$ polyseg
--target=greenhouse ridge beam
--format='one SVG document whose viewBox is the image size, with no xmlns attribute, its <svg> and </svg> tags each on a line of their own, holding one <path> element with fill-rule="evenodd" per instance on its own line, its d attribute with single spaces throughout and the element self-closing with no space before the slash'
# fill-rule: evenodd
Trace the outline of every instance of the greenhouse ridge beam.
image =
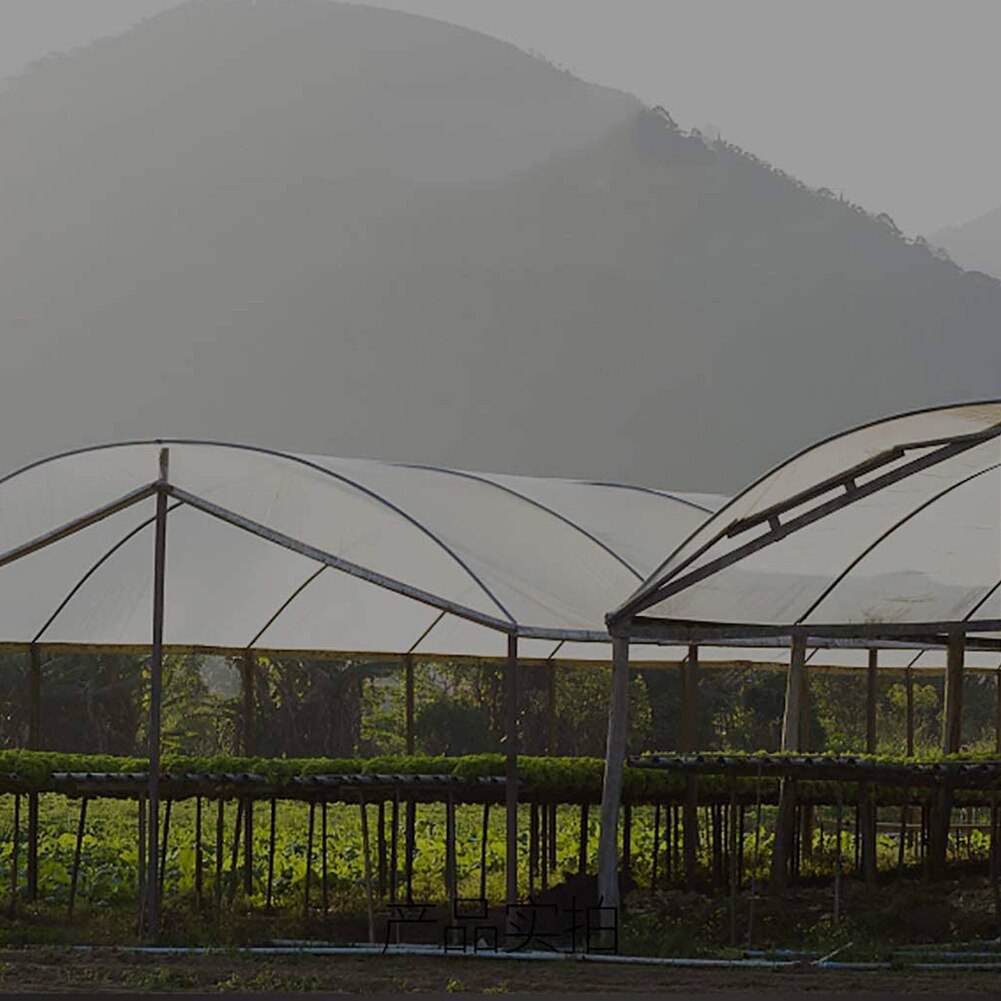
<svg viewBox="0 0 1001 1001">
<path fill-rule="evenodd" d="M 843 488 L 848 498 L 855 500 L 929 467 L 1001 435 L 1001 423 L 984 431 L 972 434 L 895 446 L 851 468 L 824 480 L 752 515 L 739 519 L 732 523 L 726 533 L 727 537 L 733 537 L 765 522 L 778 527 L 781 515 L 838 488 Z M 858 478 L 903 458 L 908 452 L 935 447 L 937 452 L 914 460 L 908 465 L 892 471 L 860 487 L 857 482 Z"/>
<path fill-rule="evenodd" d="M 153 483 L 137 489 L 76 519 L 35 538 L 0 555 L 0 568 L 31 555 L 108 518 L 156 494 L 160 489 L 159 484 Z"/>
<path fill-rule="evenodd" d="M 338 557 L 231 511 L 174 486 L 169 486 L 165 489 L 169 495 L 202 512 L 298 554 L 383 588 L 499 631 L 509 633 L 516 631 L 517 625 L 512 617 L 505 621 L 476 611 Z"/>
</svg>

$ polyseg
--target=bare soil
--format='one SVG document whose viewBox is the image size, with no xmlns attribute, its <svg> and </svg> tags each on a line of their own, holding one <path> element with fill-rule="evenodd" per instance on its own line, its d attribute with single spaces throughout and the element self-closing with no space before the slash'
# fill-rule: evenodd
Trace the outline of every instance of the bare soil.
<svg viewBox="0 0 1001 1001">
<path fill-rule="evenodd" d="M 336 992 L 372 995 L 413 993 L 662 994 L 670 995 L 741 994 L 784 996 L 792 994 L 849 994 L 884 997 L 894 994 L 1001 996 L 1001 980 L 996 973 L 827 972 L 803 967 L 786 971 L 714 970 L 562 962 L 538 963 L 488 959 L 393 957 L 258 957 L 239 955 L 176 956 L 134 955 L 103 948 L 84 954 L 52 947 L 0 951 L 0 994 L 59 993 L 268 993 Z"/>
</svg>

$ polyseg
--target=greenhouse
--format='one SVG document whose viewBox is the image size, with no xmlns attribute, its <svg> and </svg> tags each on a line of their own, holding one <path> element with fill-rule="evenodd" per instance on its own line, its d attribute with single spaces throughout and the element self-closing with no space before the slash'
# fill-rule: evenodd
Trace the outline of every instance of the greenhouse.
<svg viewBox="0 0 1001 1001">
<path fill-rule="evenodd" d="M 611 601 L 627 594 L 653 569 L 648 556 L 682 539 L 722 502 L 722 498 L 608 484 L 492 475 L 406 464 L 309 456 L 214 442 L 163 440 L 84 449 L 32 464 L 0 479 L 0 644 L 27 652 L 30 664 L 28 745 L 44 747 L 42 651 L 151 651 L 150 748 L 146 858 L 149 911 L 155 928 L 160 843 L 159 740 L 162 660 L 166 651 L 199 651 L 242 658 L 244 691 L 243 752 L 253 754 L 254 660 L 273 652 L 402 659 L 407 677 L 407 747 L 413 747 L 413 662 L 423 656 L 507 662 L 507 862 L 510 900 L 516 895 L 517 736 L 515 723 L 518 664 L 608 661 L 608 638 L 602 618 Z M 28 883 L 36 883 L 37 796 L 30 800 Z M 650 646 L 650 662 L 677 662 L 683 650 Z"/>
<path fill-rule="evenodd" d="M 807 696 L 807 660 L 809 647 L 864 647 L 873 677 L 885 649 L 937 650 L 946 667 L 943 753 L 959 752 L 964 669 L 967 657 L 1001 661 L 1001 402 L 987 402 L 926 410 L 876 422 L 829 439 L 793 457 L 736 496 L 677 547 L 635 593 L 607 617 L 616 648 L 603 803 L 601 883 L 606 898 L 618 900 L 615 833 L 622 771 L 625 758 L 626 688 L 631 642 L 686 643 L 697 658 L 700 644 L 755 643 L 787 646 L 790 652 L 781 749 L 794 752 L 801 749 L 801 708 Z M 928 837 L 932 871 L 941 871 L 948 842 L 952 787 L 944 781 L 931 808 Z M 787 874 L 796 783 L 784 780 L 776 831 L 776 876 L 780 883 Z M 869 812 L 870 842 L 875 843 L 875 810 Z M 992 846 L 997 822 L 996 807 L 991 822 Z"/>
<path fill-rule="evenodd" d="M 932 794 L 947 776 L 956 808 L 989 809 L 997 776 L 987 766 L 919 773 L 910 760 L 933 678 L 951 678 L 955 714 L 957 642 L 937 619 L 902 629 L 899 615 L 877 634 L 864 611 L 840 621 L 783 617 L 797 595 L 820 610 L 842 585 L 872 601 L 859 579 L 924 580 L 920 567 L 823 568 L 823 541 L 832 559 L 918 523 L 942 478 L 989 440 L 982 428 L 910 428 L 886 445 L 839 446 L 845 453 L 751 488 L 758 501 L 605 483 L 490 474 L 401 463 L 302 455 L 227 443 L 169 438 L 82 449 L 31 464 L 0 479 L 0 653 L 25 667 L 11 694 L 1 780 L 12 833 L 1 870 L 9 880 L 12 915 L 22 899 L 78 912 L 104 871 L 134 871 L 121 894 L 138 896 L 143 934 L 156 936 L 163 900 L 220 916 L 241 907 L 258 916 L 297 911 L 303 928 L 363 887 L 369 939 L 392 902 L 426 892 L 454 901 L 467 893 L 509 904 L 549 892 L 570 874 L 591 879 L 597 853 L 605 901 L 617 900 L 616 872 L 649 888 L 695 885 L 754 900 L 766 857 L 750 847 L 776 816 L 790 815 L 788 874 L 800 873 L 803 853 L 835 837 L 817 826 L 836 806 L 839 846 L 844 802 L 856 813 L 856 871 L 867 872 L 873 846 L 859 789 L 880 787 L 880 806 L 903 810 L 899 840 L 916 864 L 931 864 L 943 844 L 931 836 Z M 867 690 L 866 750 L 874 750 L 877 680 L 903 691 L 901 754 L 874 770 L 859 758 L 803 756 L 796 762 L 707 751 L 702 741 L 717 721 L 698 694 L 704 667 L 730 679 L 766 671 L 788 695 L 781 749 L 807 751 L 807 677 L 857 680 Z M 311 756 L 269 739 L 261 692 L 267 665 L 293 655 L 304 665 L 373 665 L 400 678 L 399 750 Z M 61 657 L 130 656 L 141 672 L 144 747 L 109 754 L 54 753 L 61 724 L 52 687 Z M 488 689 L 502 753 L 416 753 L 415 692 L 422 671 L 445 665 L 470 676 L 492 664 L 501 686 Z M 164 677 L 178 658 L 218 660 L 237 677 L 231 755 L 163 751 Z M 671 682 L 657 697 L 677 701 L 677 732 L 627 759 L 622 714 L 627 664 Z M 555 748 L 556 693 L 573 703 L 583 670 L 596 680 L 597 713 L 606 713 L 605 675 L 614 680 L 608 760 Z M 766 541 L 741 581 L 742 525 L 756 541 L 776 529 L 787 548 L 801 513 L 815 535 L 809 560 L 783 548 L 790 566 L 763 564 Z M 833 504 L 828 493 L 882 512 L 872 535 L 824 533 L 812 506 Z M 1000 677 L 995 625 L 967 638 L 961 667 L 972 677 Z M 936 600 L 966 586 L 960 559 L 926 583 Z M 131 846 L 110 862 L 97 845 L 102 830 L 123 836 Z M 896 493 L 916 510 L 907 518 L 884 509 Z M 526 688 L 540 692 L 541 710 L 525 716 Z M 734 590 L 719 598 L 716 565 Z M 977 581 L 988 578 L 981 534 Z M 761 611 L 746 625 L 740 615 L 751 604 Z"/>
</svg>

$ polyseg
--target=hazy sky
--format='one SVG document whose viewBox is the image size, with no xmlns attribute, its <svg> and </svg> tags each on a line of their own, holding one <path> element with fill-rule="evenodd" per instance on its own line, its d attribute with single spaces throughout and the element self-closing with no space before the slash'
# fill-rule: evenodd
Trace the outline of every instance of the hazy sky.
<svg viewBox="0 0 1001 1001">
<path fill-rule="evenodd" d="M 874 210 L 888 212 L 905 231 L 924 233 L 977 216 L 1001 204 L 1001 130 L 997 126 L 997 98 L 1001 85 L 997 46 L 1001 33 L 1000 0 L 525 0 L 386 0 L 380 4 L 463 24 L 538 52 L 586 78 L 633 92 L 648 102 L 664 104 L 684 127 L 718 126 L 722 134 L 812 184 L 829 187 Z M 0 0 L 0 75 L 15 72 L 31 59 L 121 30 L 138 16 L 172 5 L 177 0 Z"/>
</svg>

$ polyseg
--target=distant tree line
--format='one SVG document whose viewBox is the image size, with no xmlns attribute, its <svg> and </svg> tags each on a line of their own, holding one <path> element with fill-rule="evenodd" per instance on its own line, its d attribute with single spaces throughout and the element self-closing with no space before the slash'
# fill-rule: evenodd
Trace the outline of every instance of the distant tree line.
<svg viewBox="0 0 1001 1001">
<path fill-rule="evenodd" d="M 255 750 L 265 756 L 342 756 L 404 753 L 405 692 L 400 664 L 261 658 L 255 662 Z M 148 661 L 126 654 L 55 653 L 43 658 L 42 736 L 45 749 L 132 755 L 144 753 L 147 737 Z M 415 666 L 415 740 L 418 753 L 458 755 L 502 751 L 505 717 L 503 667 L 423 661 Z M 519 727 L 523 754 L 601 755 L 604 748 L 609 671 L 606 667 L 561 665 L 555 668 L 555 718 L 549 714 L 550 667 L 524 665 L 520 677 Z M 163 736 L 167 749 L 198 755 L 241 750 L 243 709 L 240 664 L 223 658 L 173 655 L 165 660 Z M 776 749 L 779 745 L 785 682 L 784 672 L 768 669 L 703 667 L 698 676 L 697 740 L 701 749 L 739 750 Z M 810 750 L 862 751 L 865 743 L 865 675 L 856 673 L 815 673 L 810 679 L 808 742 Z M 670 669 L 636 670 L 630 685 L 630 748 L 634 751 L 679 749 L 682 718 L 680 672 Z M 28 671 L 25 654 L 0 653 L 0 747 L 27 746 Z M 990 748 L 995 742 L 995 678 L 973 674 L 966 679 L 963 740 L 968 747 Z M 879 752 L 902 754 L 906 746 L 906 688 L 900 675 L 881 676 L 876 690 Z M 915 673 L 913 688 L 916 751 L 933 753 L 941 741 L 942 680 Z"/>
</svg>

